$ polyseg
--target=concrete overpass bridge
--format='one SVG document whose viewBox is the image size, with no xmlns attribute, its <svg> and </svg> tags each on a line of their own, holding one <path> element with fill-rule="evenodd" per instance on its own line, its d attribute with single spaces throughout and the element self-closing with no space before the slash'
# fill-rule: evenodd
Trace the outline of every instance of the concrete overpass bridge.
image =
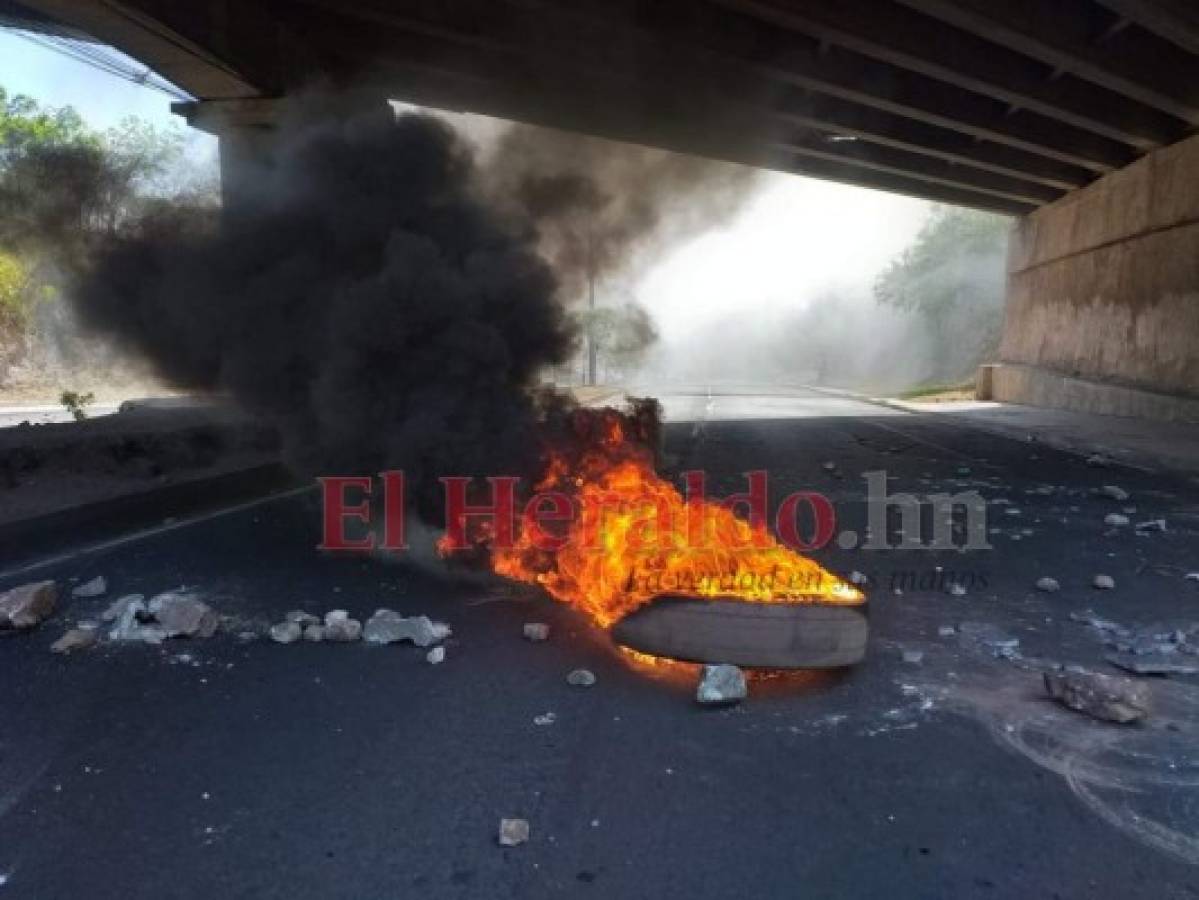
<svg viewBox="0 0 1199 900">
<path fill-rule="evenodd" d="M 1009 308 L 1000 367 L 989 374 L 997 398 L 1199 420 L 1199 137 L 1191 137 L 1199 120 L 1199 7 L 1191 0 L 369 0 L 193 0 L 0 0 L 0 22 L 100 39 L 139 59 L 198 99 L 180 108 L 192 124 L 220 134 L 228 187 L 236 183 L 236 161 L 268 137 L 277 100 L 319 78 L 376 86 L 382 95 L 426 105 L 483 113 L 1017 216 L 1010 255 Z"/>
</svg>

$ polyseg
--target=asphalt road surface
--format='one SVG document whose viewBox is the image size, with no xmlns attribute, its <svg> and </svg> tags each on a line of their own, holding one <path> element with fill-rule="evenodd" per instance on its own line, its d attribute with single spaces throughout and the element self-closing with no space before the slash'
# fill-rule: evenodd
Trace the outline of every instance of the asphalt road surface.
<svg viewBox="0 0 1199 900">
<path fill-rule="evenodd" d="M 1199 621 L 1199 583 L 1183 576 L 1199 569 L 1199 487 L 1172 474 L 1090 466 L 1081 458 L 926 416 L 907 415 L 813 392 L 711 393 L 702 387 L 665 396 L 671 472 L 704 467 L 715 495 L 743 488 L 743 471 L 768 469 L 773 499 L 796 489 L 822 490 L 837 504 L 839 530 L 864 531 L 865 471 L 886 471 L 891 492 L 979 491 L 988 501 L 990 550 L 967 551 L 827 549 L 813 555 L 836 572 L 870 574 L 871 644 L 866 662 L 854 671 L 752 682 L 748 701 L 723 711 L 699 708 L 691 679 L 650 675 L 631 666 L 571 611 L 544 598 L 465 583 L 447 584 L 403 565 L 366 558 L 331 558 L 315 552 L 320 521 L 310 496 L 293 496 L 147 536 L 0 581 L 107 577 L 111 596 L 194 585 L 223 613 L 261 628 L 294 607 L 317 613 L 341 606 L 364 618 L 381 605 L 449 621 L 454 630 L 445 663 L 433 667 L 414 647 L 244 642 L 231 633 L 155 647 L 107 645 L 63 659 L 47 649 L 68 622 L 94 616 L 106 600 L 74 601 L 33 634 L 0 641 L 0 900 L 13 898 L 623 898 L 993 898 L 1194 897 L 1199 889 L 1199 678 L 1154 679 L 1154 713 L 1138 727 L 1097 723 L 1043 699 L 1039 670 L 1058 662 L 1106 668 L 1100 634 L 1068 614 L 1089 608 L 1118 622 L 1183 629 Z M 528 818 L 532 836 L 523 847 L 497 846 L 500 817 Z M 1104 516 L 1127 506 L 1133 520 L 1165 517 L 1167 532 L 1105 527 Z M 1020 639 L 1017 659 L 997 658 L 983 625 Z M 521 638 L 522 622 L 551 622 L 551 640 L 532 645 Z M 599 682 L 589 690 L 569 687 L 564 676 L 577 666 L 593 669 Z M 1115 483 L 1132 495 L 1122 504 L 1094 492 Z M 1044 574 L 1061 581 L 1057 594 L 1033 590 Z M 1115 577 L 1115 591 L 1092 589 L 1097 572 Z M 10 569 L 22 554 L 13 546 L 0 552 Z"/>
</svg>

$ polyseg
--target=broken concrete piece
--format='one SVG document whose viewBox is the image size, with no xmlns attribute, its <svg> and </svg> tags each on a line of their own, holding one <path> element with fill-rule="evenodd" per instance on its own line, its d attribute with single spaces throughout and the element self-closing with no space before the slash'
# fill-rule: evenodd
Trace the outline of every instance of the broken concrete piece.
<svg viewBox="0 0 1199 900">
<path fill-rule="evenodd" d="M 423 615 L 406 618 L 393 610 L 387 609 L 379 609 L 367 620 L 363 633 L 365 640 L 373 644 L 388 644 L 407 640 L 422 648 L 438 643 L 451 634 L 451 628 L 444 623 L 435 622 Z"/>
<path fill-rule="evenodd" d="M 567 674 L 566 680 L 569 685 L 577 687 L 590 687 L 594 685 L 597 680 L 595 675 L 590 670 L 584 669 L 576 669 Z"/>
<path fill-rule="evenodd" d="M 1128 516 L 1118 513 L 1108 513 L 1104 519 L 1104 524 L 1113 527 L 1123 527 L 1130 524 L 1130 520 Z"/>
<path fill-rule="evenodd" d="M 149 642 L 155 643 L 161 641 L 160 637 L 155 640 L 156 633 L 146 634 L 141 618 L 148 618 L 149 614 L 145 604 L 139 595 L 131 595 L 117 601 L 105 611 L 102 618 L 115 617 L 113 626 L 110 630 L 109 637 L 115 641 L 140 641 L 149 639 Z"/>
<path fill-rule="evenodd" d="M 300 639 L 302 631 L 298 623 L 294 622 L 281 622 L 272 626 L 270 630 L 270 635 L 273 641 L 283 644 L 290 644 Z"/>
<path fill-rule="evenodd" d="M 938 635 L 941 637 L 950 637 L 956 634 L 957 629 L 951 625 L 944 625 L 938 627 Z"/>
<path fill-rule="evenodd" d="M 56 604 L 58 594 L 56 582 L 50 580 L 17 586 L 0 594 L 0 632 L 32 629 L 52 614 Z"/>
<path fill-rule="evenodd" d="M 50 646 L 54 653 L 68 654 L 75 650 L 87 649 L 95 644 L 98 638 L 96 628 L 71 628 Z"/>
<path fill-rule="evenodd" d="M 1036 580 L 1035 587 L 1042 592 L 1055 592 L 1060 590 L 1060 583 L 1055 579 L 1051 577 L 1043 577 Z"/>
<path fill-rule="evenodd" d="M 1199 664 L 1192 664 L 1179 661 L 1177 657 L 1166 654 L 1109 654 L 1105 657 L 1108 662 L 1117 668 L 1140 675 L 1158 675 L 1162 676 L 1174 674 L 1188 675 L 1199 674 Z"/>
<path fill-rule="evenodd" d="M 131 604 L 142 604 L 144 600 L 144 595 L 140 594 L 128 594 L 119 598 L 110 605 L 101 615 L 101 619 L 106 622 L 111 622 L 119 620 L 124 616 L 126 608 Z"/>
<path fill-rule="evenodd" d="M 950 595 L 957 597 L 962 597 L 967 595 L 967 590 L 961 583 L 954 582 L 948 586 L 947 590 Z"/>
<path fill-rule="evenodd" d="M 700 680 L 697 687 L 696 700 L 702 705 L 722 705 L 738 703 L 746 697 L 747 691 L 746 681 L 743 672 L 736 666 L 723 664 L 719 665 L 705 665 L 702 670 Z"/>
<path fill-rule="evenodd" d="M 1099 493 L 1116 501 L 1123 502 L 1129 498 L 1128 492 L 1116 485 L 1105 485 L 1100 489 Z"/>
<path fill-rule="evenodd" d="M 959 631 L 963 637 L 982 646 L 996 657 L 1009 659 L 1019 656 L 1019 650 L 1020 640 L 991 623 L 965 622 L 959 626 Z"/>
<path fill-rule="evenodd" d="M 314 624 L 318 625 L 322 622 L 318 616 L 301 610 L 291 610 L 285 614 L 284 621 L 293 622 L 299 625 L 302 629 Z"/>
<path fill-rule="evenodd" d="M 437 646 L 430 650 L 426 655 L 426 659 L 428 663 L 435 665 L 442 663 L 444 661 L 446 654 L 445 646 Z"/>
<path fill-rule="evenodd" d="M 548 639 L 550 628 L 548 624 L 539 622 L 532 622 L 523 624 L 523 634 L 524 638 L 532 642 L 540 642 Z"/>
<path fill-rule="evenodd" d="M 169 591 L 155 596 L 149 602 L 147 609 L 164 631 L 167 637 L 211 637 L 216 631 L 219 624 L 219 615 L 194 594 L 186 592 Z"/>
<path fill-rule="evenodd" d="M 913 650 L 904 650 L 902 653 L 902 658 L 904 663 L 915 665 L 921 664 L 923 659 L 924 654 L 923 651 Z"/>
<path fill-rule="evenodd" d="M 306 624 L 303 629 L 303 637 L 305 641 L 312 642 L 322 642 L 325 638 L 325 627 L 318 622 Z"/>
<path fill-rule="evenodd" d="M 1111 576 L 1102 574 L 1094 576 L 1092 583 L 1094 588 L 1104 590 L 1115 589 L 1115 581 Z"/>
<path fill-rule="evenodd" d="M 99 597 L 103 595 L 107 592 L 107 584 L 106 579 L 102 576 L 96 576 L 90 580 L 72 589 L 72 597 L 80 599 L 89 599 Z"/>
<path fill-rule="evenodd" d="M 362 623 L 358 620 L 350 618 L 340 609 L 326 615 L 323 636 L 325 640 L 336 642 L 350 642 L 357 641 L 362 635 L 363 628 Z"/>
<path fill-rule="evenodd" d="M 528 821 L 524 819 L 515 819 L 501 818 L 498 836 L 498 841 L 501 846 L 511 847 L 519 845 L 528 841 L 530 834 L 530 826 Z"/>
<path fill-rule="evenodd" d="M 1149 707 L 1149 690 L 1145 684 L 1098 673 L 1082 672 L 1044 672 L 1043 676 L 1045 687 L 1049 696 L 1068 708 L 1102 720 L 1123 723 L 1135 722 L 1147 715 Z"/>
</svg>

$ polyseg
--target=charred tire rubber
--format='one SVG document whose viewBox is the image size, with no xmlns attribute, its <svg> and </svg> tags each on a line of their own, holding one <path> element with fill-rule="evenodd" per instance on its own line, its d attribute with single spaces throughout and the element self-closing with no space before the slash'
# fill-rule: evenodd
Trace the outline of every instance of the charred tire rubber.
<svg viewBox="0 0 1199 900">
<path fill-rule="evenodd" d="M 725 598 L 701 599 L 666 595 L 638 609 L 614 625 L 610 635 L 617 644 L 652 655 L 693 662 L 768 668 L 834 668 L 854 665 L 864 658 L 868 636 L 866 606 L 813 603 L 757 603 Z"/>
</svg>

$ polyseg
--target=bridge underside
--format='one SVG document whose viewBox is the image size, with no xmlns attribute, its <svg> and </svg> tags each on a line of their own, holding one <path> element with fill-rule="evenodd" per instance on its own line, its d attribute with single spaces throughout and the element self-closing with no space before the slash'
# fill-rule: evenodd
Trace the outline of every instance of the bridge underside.
<svg viewBox="0 0 1199 900">
<path fill-rule="evenodd" d="M 384 96 L 424 105 L 482 113 L 1018 216 L 1009 263 L 1008 311 L 999 367 L 986 380 L 1000 399 L 1199 420 L 1199 137 L 1191 136 L 1199 120 L 1199 4 L 1187 0 L 447 0 L 0 0 L 0 23 L 112 43 L 197 97 L 183 110 L 191 123 L 221 134 L 227 201 L 237 195 L 238 159 L 268 141 L 275 100 L 315 83 L 366 86 Z"/>
<path fill-rule="evenodd" d="M 254 98 L 279 97 L 318 80 L 368 82 L 396 99 L 526 121 L 1016 215 L 1026 213 L 1187 135 L 1199 119 L 1199 14 L 1190 0 L 647 0 L 202 0 L 0 0 L 0 20 L 83 31 L 127 51 L 202 100 L 224 103 L 235 118 L 254 119 Z"/>
</svg>

